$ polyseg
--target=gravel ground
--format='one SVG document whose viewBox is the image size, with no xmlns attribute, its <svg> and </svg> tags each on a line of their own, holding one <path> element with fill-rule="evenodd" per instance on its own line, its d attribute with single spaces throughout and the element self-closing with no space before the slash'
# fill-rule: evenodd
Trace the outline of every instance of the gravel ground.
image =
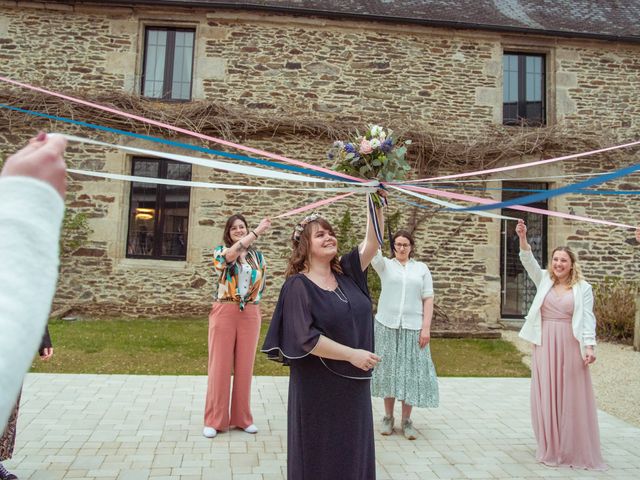
<svg viewBox="0 0 640 480">
<path fill-rule="evenodd" d="M 600 342 L 596 349 L 597 361 L 591 367 L 591 372 L 598 408 L 633 425 L 640 427 L 640 352 L 634 351 L 632 347 L 611 343 Z M 526 365 L 531 366 L 531 344 L 519 338 L 516 331 L 502 330 L 503 338 L 512 342 L 524 354 L 523 361 Z"/>
</svg>

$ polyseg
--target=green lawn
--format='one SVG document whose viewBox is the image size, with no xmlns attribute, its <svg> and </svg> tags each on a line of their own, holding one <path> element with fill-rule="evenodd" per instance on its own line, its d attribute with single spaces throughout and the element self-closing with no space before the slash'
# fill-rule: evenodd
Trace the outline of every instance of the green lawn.
<svg viewBox="0 0 640 480">
<path fill-rule="evenodd" d="M 34 361 L 31 372 L 63 373 L 143 374 L 164 375 L 205 375 L 207 367 L 207 319 L 201 319 L 113 319 L 70 321 L 52 321 L 49 326 L 54 346 L 55 356 L 48 362 Z M 455 339 L 436 339 L 431 342 L 433 356 L 439 376 L 503 376 L 524 377 L 529 376 L 529 370 L 521 361 L 521 355 L 511 343 L 500 340 Z M 264 354 L 258 353 L 255 368 L 255 375 L 288 375 L 288 369 L 275 362 L 267 360 Z M 260 346 L 266 332 L 267 324 L 262 327 Z"/>
</svg>

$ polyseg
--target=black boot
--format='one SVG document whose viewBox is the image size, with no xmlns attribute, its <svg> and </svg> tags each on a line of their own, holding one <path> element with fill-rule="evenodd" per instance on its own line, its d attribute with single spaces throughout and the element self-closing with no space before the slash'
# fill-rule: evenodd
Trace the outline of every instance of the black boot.
<svg viewBox="0 0 640 480">
<path fill-rule="evenodd" d="M 17 476 L 7 471 L 5 467 L 0 462 L 0 480 L 18 480 Z"/>
</svg>

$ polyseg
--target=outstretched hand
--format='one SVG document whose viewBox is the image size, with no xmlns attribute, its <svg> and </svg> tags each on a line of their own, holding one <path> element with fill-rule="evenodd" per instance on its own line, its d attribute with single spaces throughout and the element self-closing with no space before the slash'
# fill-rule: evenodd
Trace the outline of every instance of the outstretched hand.
<svg viewBox="0 0 640 480">
<path fill-rule="evenodd" d="M 255 232 L 259 235 L 261 235 L 267 231 L 271 226 L 271 222 L 270 218 L 266 217 L 268 218 L 263 218 L 259 223 L 258 227 L 256 227 Z"/>
<path fill-rule="evenodd" d="M 527 228 L 525 223 L 523 219 L 519 219 L 516 227 L 515 230 L 520 240 L 526 240 L 527 234 Z"/>
<path fill-rule="evenodd" d="M 7 158 L 0 175 L 4 177 L 15 176 L 31 177 L 49 183 L 64 198 L 66 190 L 66 168 L 63 156 L 66 145 L 66 140 L 63 136 L 51 135 L 47 136 L 44 132 L 40 132 L 36 137 L 32 138 L 26 146 Z"/>
<path fill-rule="evenodd" d="M 385 198 L 385 200 L 388 196 L 388 192 L 386 189 L 382 188 L 378 188 L 376 191 L 376 192 L 379 196 Z"/>
</svg>

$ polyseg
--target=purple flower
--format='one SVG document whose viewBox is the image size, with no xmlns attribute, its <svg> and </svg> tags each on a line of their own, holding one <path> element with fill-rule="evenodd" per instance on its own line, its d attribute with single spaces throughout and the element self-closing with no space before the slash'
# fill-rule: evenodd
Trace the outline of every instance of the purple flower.
<svg viewBox="0 0 640 480">
<path fill-rule="evenodd" d="M 357 153 L 357 149 L 355 145 L 351 143 L 346 143 L 344 146 L 344 150 L 348 153 Z"/>
<path fill-rule="evenodd" d="M 380 150 L 385 153 L 389 153 L 393 147 L 393 141 L 390 139 L 385 139 L 381 144 L 380 146 Z"/>
</svg>

